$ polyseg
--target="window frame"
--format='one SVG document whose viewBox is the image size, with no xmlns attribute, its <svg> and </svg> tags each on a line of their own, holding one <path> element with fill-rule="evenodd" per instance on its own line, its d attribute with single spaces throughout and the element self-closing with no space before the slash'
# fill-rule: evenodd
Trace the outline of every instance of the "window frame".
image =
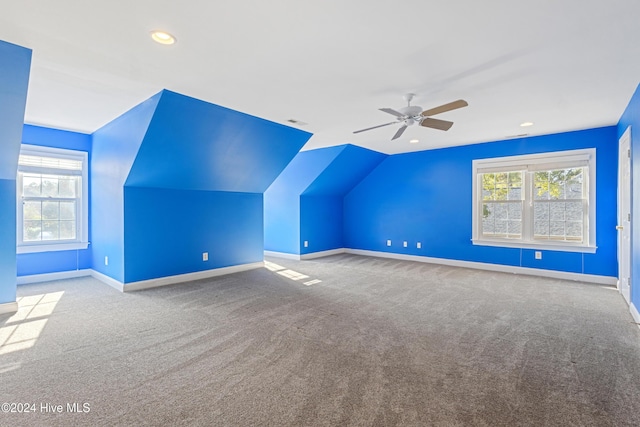
<svg viewBox="0 0 640 427">
<path fill-rule="evenodd" d="M 473 208 L 472 219 L 472 245 L 489 246 L 523 248 L 572 252 L 595 253 L 597 249 L 596 240 L 596 148 L 582 149 L 482 159 L 476 159 L 472 161 Z M 572 243 L 567 241 L 533 240 L 533 221 L 531 217 L 533 210 L 533 191 L 534 184 L 529 176 L 536 171 L 559 169 L 567 169 L 574 167 L 585 167 L 589 170 L 585 177 L 586 181 L 587 208 L 583 220 L 583 242 Z M 523 171 L 523 192 L 522 231 L 520 239 L 508 238 L 489 238 L 481 236 L 482 206 L 482 183 L 478 176 L 483 173 L 512 172 Z"/>
<path fill-rule="evenodd" d="M 76 239 L 70 240 L 24 241 L 23 236 L 24 218 L 23 220 L 22 174 L 31 172 L 41 174 L 55 174 L 64 175 L 67 170 L 35 166 L 24 166 L 18 165 L 16 180 L 16 249 L 18 254 L 55 251 L 85 249 L 89 246 L 88 237 L 88 153 L 84 151 L 22 144 L 19 155 L 25 155 L 82 161 L 82 170 L 80 174 L 74 173 L 70 175 L 80 176 L 81 180 L 77 199 L 76 216 Z"/>
</svg>

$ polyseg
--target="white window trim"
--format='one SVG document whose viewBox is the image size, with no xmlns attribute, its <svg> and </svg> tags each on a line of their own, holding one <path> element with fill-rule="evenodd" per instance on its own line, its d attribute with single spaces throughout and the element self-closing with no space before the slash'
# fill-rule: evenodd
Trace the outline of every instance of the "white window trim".
<svg viewBox="0 0 640 427">
<path fill-rule="evenodd" d="M 23 143 L 20 154 L 27 155 L 42 156 L 78 160 L 82 161 L 81 207 L 81 216 L 75 219 L 80 222 L 78 227 L 79 233 L 76 240 L 69 242 L 54 241 L 50 242 L 21 242 L 20 236 L 23 225 L 22 209 L 17 208 L 21 202 L 21 180 L 17 178 L 17 192 L 16 190 L 17 204 L 16 211 L 17 231 L 16 235 L 17 241 L 16 249 L 18 254 L 85 249 L 89 246 L 88 236 L 88 153 L 83 151 L 28 145 Z M 53 169 L 50 173 L 57 173 Z"/>
<path fill-rule="evenodd" d="M 503 247 L 524 248 L 572 252 L 595 253 L 597 249 L 596 238 L 596 148 L 582 149 L 534 154 L 472 160 L 473 193 L 472 198 L 473 207 L 472 224 L 472 241 L 473 245 Z M 538 241 L 530 241 L 502 239 L 492 239 L 480 237 L 480 227 L 479 223 L 482 213 L 478 198 L 481 184 L 477 177 L 481 173 L 512 171 L 521 170 L 529 171 L 551 169 L 558 166 L 565 167 L 572 164 L 588 166 L 588 204 L 587 233 L 585 233 L 585 242 L 573 244 L 568 242 Z M 523 236 L 527 233 L 523 217 Z"/>
</svg>

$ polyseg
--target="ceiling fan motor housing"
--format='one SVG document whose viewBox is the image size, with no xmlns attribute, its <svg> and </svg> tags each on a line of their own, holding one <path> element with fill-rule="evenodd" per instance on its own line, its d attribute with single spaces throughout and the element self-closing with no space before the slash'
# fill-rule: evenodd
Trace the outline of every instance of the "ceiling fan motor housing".
<svg viewBox="0 0 640 427">
<path fill-rule="evenodd" d="M 399 112 L 406 116 L 412 117 L 420 115 L 423 109 L 419 106 L 408 106 L 399 109 Z"/>
</svg>

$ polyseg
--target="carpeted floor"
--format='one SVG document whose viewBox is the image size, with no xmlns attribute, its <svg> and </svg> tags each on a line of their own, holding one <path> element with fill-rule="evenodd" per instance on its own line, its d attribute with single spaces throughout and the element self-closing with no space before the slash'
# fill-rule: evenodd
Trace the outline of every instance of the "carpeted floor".
<svg viewBox="0 0 640 427">
<path fill-rule="evenodd" d="M 350 255 L 339 255 L 311 261 L 268 260 L 267 268 L 185 284 L 123 294 L 89 277 L 18 287 L 21 309 L 13 317 L 0 317 L 0 402 L 16 403 L 10 409 L 36 412 L 0 414 L 1 426 L 143 425 L 318 426 L 341 425 L 376 426 L 545 426 L 640 426 L 640 333 L 617 290 L 605 286 Z"/>
</svg>

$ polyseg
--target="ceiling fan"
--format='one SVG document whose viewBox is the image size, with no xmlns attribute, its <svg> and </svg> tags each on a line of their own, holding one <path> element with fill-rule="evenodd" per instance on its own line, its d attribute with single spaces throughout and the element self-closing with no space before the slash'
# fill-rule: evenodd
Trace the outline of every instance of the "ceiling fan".
<svg viewBox="0 0 640 427">
<path fill-rule="evenodd" d="M 396 121 L 352 132 L 355 134 L 374 129 L 399 123 L 403 124 L 397 131 L 391 140 L 399 138 L 409 126 L 417 123 L 421 126 L 446 131 L 450 129 L 454 122 L 431 118 L 435 115 L 468 106 L 467 102 L 463 100 L 457 100 L 431 109 L 422 111 L 422 107 L 418 106 L 411 106 L 411 101 L 416 94 L 408 93 L 402 97 L 407 101 L 407 106 L 396 110 L 389 108 L 380 108 L 379 110 L 392 115 L 396 116 Z"/>
</svg>

